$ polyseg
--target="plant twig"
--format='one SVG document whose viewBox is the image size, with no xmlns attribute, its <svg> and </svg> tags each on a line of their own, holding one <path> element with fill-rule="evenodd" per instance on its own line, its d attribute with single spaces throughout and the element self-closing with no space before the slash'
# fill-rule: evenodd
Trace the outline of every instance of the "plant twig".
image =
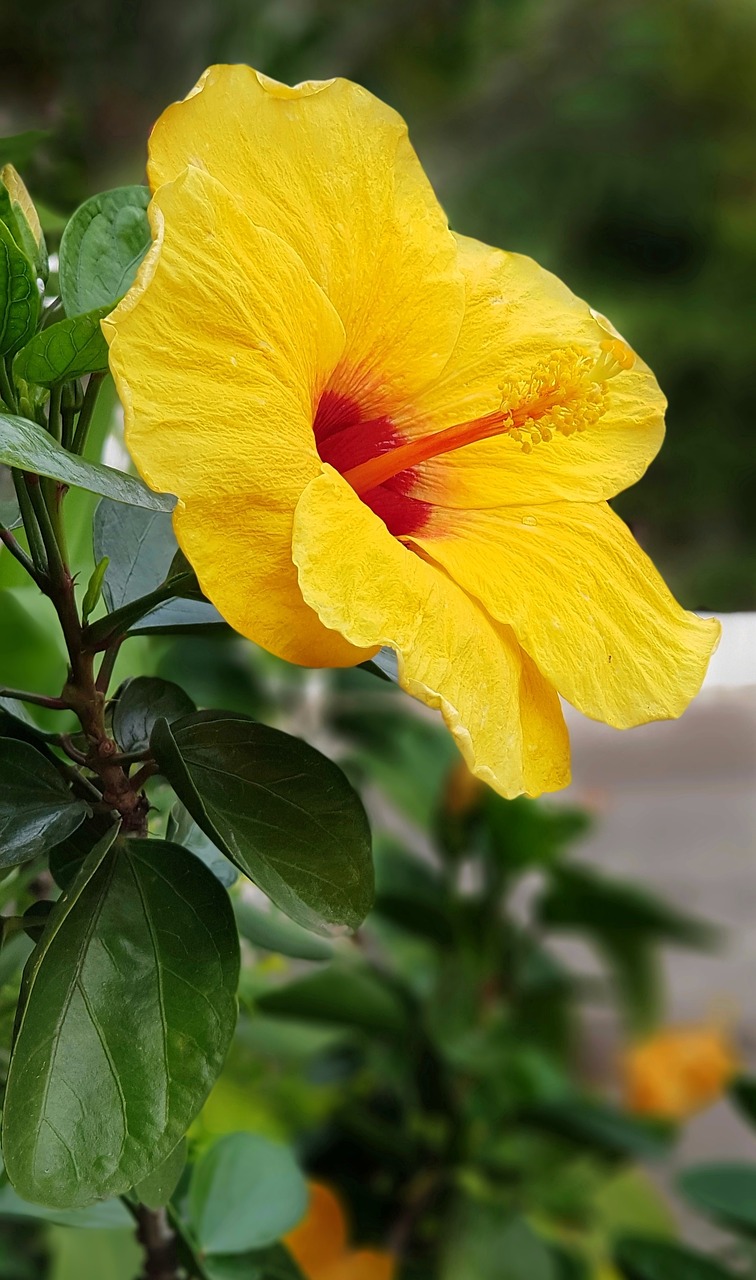
<svg viewBox="0 0 756 1280">
<path fill-rule="evenodd" d="M 0 697 L 8 698 L 33 704 L 54 710 L 71 710 L 70 704 L 61 698 L 0 686 Z"/>
<path fill-rule="evenodd" d="M 22 566 L 31 577 L 39 584 L 40 578 L 37 570 L 31 558 L 18 542 L 11 531 L 5 526 L 0 523 L 0 540 L 6 548 Z"/>
<path fill-rule="evenodd" d="M 83 454 L 99 392 L 107 375 L 103 373 L 94 373 L 90 376 L 84 396 L 82 407 L 71 446 L 71 451 L 79 455 Z"/>
<path fill-rule="evenodd" d="M 38 525 L 31 502 L 25 477 L 18 470 L 12 470 L 12 476 L 14 485 L 26 535 L 35 569 L 40 577 L 46 573 L 47 566 L 44 548 Z"/>
<path fill-rule="evenodd" d="M 137 1238 L 143 1247 L 145 1255 L 143 1276 L 141 1280 L 178 1280 L 180 1276 L 176 1234 L 169 1222 L 165 1209 L 152 1210 L 141 1204 L 129 1206 L 137 1224 Z"/>
</svg>

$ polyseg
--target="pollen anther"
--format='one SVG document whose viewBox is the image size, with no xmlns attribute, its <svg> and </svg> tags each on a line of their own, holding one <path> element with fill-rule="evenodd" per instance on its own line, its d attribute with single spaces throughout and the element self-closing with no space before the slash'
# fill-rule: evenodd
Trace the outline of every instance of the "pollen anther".
<svg viewBox="0 0 756 1280">
<path fill-rule="evenodd" d="M 635 356 L 620 339 L 607 339 L 600 343 L 601 354 L 596 360 L 579 348 L 563 348 L 535 367 L 527 378 L 500 384 L 502 396 L 499 409 L 480 418 L 409 440 L 345 472 L 344 477 L 357 493 L 366 493 L 404 471 L 440 455 L 503 434 L 518 443 L 524 453 L 530 453 L 536 445 L 550 441 L 556 433 L 569 437 L 595 425 L 605 412 L 607 400 L 606 381 L 633 367 Z"/>
</svg>

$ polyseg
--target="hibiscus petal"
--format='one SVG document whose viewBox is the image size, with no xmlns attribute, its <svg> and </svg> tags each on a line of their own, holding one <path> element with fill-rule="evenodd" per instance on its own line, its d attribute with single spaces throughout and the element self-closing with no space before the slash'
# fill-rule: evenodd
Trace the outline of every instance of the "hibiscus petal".
<svg viewBox="0 0 756 1280">
<path fill-rule="evenodd" d="M 312 1182 L 309 1187 L 310 1197 L 307 1214 L 303 1221 L 286 1236 L 284 1242 L 304 1274 L 309 1278 L 319 1276 L 330 1265 L 341 1260 L 345 1256 L 347 1248 L 347 1228 L 345 1216 L 339 1199 L 326 1185 Z"/>
<path fill-rule="evenodd" d="M 464 309 L 464 289 L 454 237 L 411 145 L 401 116 L 360 87 L 342 79 L 285 86 L 244 66 L 211 66 L 188 99 L 169 107 L 157 123 L 151 139 L 149 173 L 153 189 L 175 178 L 189 163 L 206 169 L 232 193 L 255 223 L 268 228 L 294 247 L 314 279 L 323 287 L 344 323 L 348 344 L 331 388 L 359 400 L 365 414 L 382 414 L 406 400 L 440 373 L 454 344 Z"/>
<path fill-rule="evenodd" d="M 721 630 L 716 619 L 702 620 L 678 606 L 648 557 L 643 553 L 622 521 L 603 503 L 555 503 L 551 505 L 480 511 L 436 513 L 437 535 L 416 537 L 418 546 L 478 600 L 499 623 L 509 624 L 548 680 L 581 712 L 619 728 L 680 715 L 698 691 Z"/>
<path fill-rule="evenodd" d="M 328 628 L 340 631 L 354 646 L 387 645 L 398 651 L 400 683 L 415 697 L 440 710 L 472 772 L 505 796 L 536 794 L 566 785 L 569 779 L 567 738 L 558 698 L 521 651 L 510 628 L 498 625 L 445 574 L 401 545 L 336 472 L 329 467 L 306 487 L 295 513 L 293 553 L 304 598 Z"/>
<path fill-rule="evenodd" d="M 404 434 L 437 430 L 488 414 L 500 407 L 502 381 L 524 379 L 561 349 L 577 346 L 599 358 L 600 344 L 614 331 L 554 276 L 527 257 L 491 248 L 474 240 L 459 237 L 460 264 L 466 276 L 467 304 L 457 343 L 440 378 L 415 400 L 414 407 L 397 419 Z M 608 409 L 596 425 L 569 437 L 558 435 L 526 454 L 517 442 L 502 435 L 439 457 L 420 466 L 412 495 L 446 507 L 477 507 L 549 502 L 567 498 L 592 501 L 609 498 L 639 480 L 663 441 L 665 400 L 652 373 L 639 358 L 632 369 L 606 382 Z"/>
<path fill-rule="evenodd" d="M 396 1260 L 391 1254 L 370 1250 L 360 1250 L 347 1254 L 336 1262 L 324 1269 L 307 1272 L 308 1280 L 392 1280 L 396 1273 Z"/>
<path fill-rule="evenodd" d="M 135 288 L 103 324 L 111 346 L 110 362 L 124 406 L 127 444 L 141 474 L 152 487 L 176 493 L 181 501 L 174 518 L 177 533 L 206 593 L 233 626 L 281 656 L 312 665 L 344 665 L 364 656 L 324 629 L 301 599 L 290 554 L 293 511 L 304 485 L 320 468 L 312 431 L 312 410 L 343 348 L 343 330 L 331 306 L 288 244 L 250 222 L 222 186 L 203 172 L 191 169 L 158 192 L 151 207 L 157 238 Z"/>
</svg>

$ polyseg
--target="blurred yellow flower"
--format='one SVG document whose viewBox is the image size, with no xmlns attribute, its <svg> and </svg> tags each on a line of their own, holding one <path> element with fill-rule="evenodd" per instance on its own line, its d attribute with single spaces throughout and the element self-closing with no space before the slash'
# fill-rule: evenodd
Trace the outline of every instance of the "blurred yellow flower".
<svg viewBox="0 0 756 1280">
<path fill-rule="evenodd" d="M 287 660 L 314 666 L 356 665 L 386 644 L 397 651 L 403 688 L 442 713 L 471 771 L 505 796 L 556 790 L 569 781 L 569 745 L 557 691 L 586 714 L 618 727 L 680 715 L 700 687 L 719 627 L 682 610 L 606 500 L 640 478 L 662 442 L 664 400 L 653 375 L 605 321 L 532 260 L 452 234 L 397 114 L 359 86 L 340 79 L 287 87 L 241 65 L 210 68 L 186 100 L 167 109 L 153 131 L 149 157 L 154 244 L 130 293 L 103 326 L 111 346 L 111 366 L 124 404 L 128 447 L 148 484 L 178 494 L 175 532 L 206 594 L 235 629 Z"/>
<path fill-rule="evenodd" d="M 681 1120 L 715 1102 L 722 1094 L 739 1069 L 739 1061 L 732 1042 L 721 1028 L 705 1025 L 666 1029 L 632 1047 L 625 1055 L 623 1064 L 626 1104 L 634 1112 L 672 1120 Z"/>
<path fill-rule="evenodd" d="M 395 1273 L 395 1263 L 392 1256 L 383 1252 L 367 1250 L 353 1251 L 349 1249 L 345 1216 L 340 1202 L 333 1192 L 321 1184 L 311 1183 L 310 1188 L 310 1201 L 307 1215 L 301 1224 L 285 1238 L 285 1244 L 308 1280 L 393 1280 Z"/>
</svg>

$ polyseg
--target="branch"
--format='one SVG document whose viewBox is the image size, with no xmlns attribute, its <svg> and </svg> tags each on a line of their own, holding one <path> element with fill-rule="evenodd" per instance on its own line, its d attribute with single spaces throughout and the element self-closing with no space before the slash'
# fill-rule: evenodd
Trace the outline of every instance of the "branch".
<svg viewBox="0 0 756 1280">
<path fill-rule="evenodd" d="M 54 697 L 16 689 L 0 686 L 0 697 L 26 702 L 55 710 L 71 710 L 70 704 L 60 697 Z"/>
<path fill-rule="evenodd" d="M 169 1223 L 165 1209 L 151 1210 L 142 1204 L 128 1206 L 137 1222 L 137 1238 L 144 1248 L 145 1256 L 144 1270 L 142 1280 L 180 1280 L 176 1234 Z"/>
</svg>

